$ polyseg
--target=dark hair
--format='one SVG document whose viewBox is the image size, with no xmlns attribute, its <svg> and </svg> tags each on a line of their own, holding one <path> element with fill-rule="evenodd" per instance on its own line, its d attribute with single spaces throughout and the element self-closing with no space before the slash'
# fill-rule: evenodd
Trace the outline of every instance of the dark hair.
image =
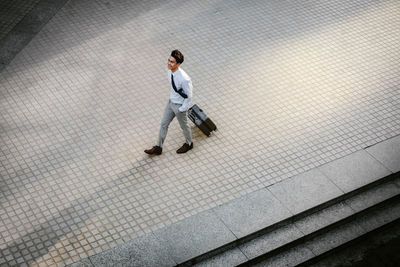
<svg viewBox="0 0 400 267">
<path fill-rule="evenodd" d="M 171 52 L 171 56 L 174 57 L 177 63 L 178 64 L 179 64 L 183 63 L 184 59 L 184 55 L 178 50 L 174 50 Z"/>
</svg>

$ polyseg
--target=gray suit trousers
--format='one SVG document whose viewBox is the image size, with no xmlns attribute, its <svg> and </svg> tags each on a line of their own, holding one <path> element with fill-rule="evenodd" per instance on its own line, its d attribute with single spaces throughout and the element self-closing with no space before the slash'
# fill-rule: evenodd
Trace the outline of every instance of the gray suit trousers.
<svg viewBox="0 0 400 267">
<path fill-rule="evenodd" d="M 187 144 L 191 144 L 192 142 L 192 135 L 191 130 L 188 123 L 187 115 L 187 111 L 185 112 L 181 112 L 178 110 L 181 105 L 182 104 L 177 104 L 173 103 L 169 100 L 164 112 L 163 117 L 161 121 L 161 125 L 160 129 L 159 134 L 157 145 L 158 146 L 162 147 L 163 144 L 166 137 L 169 125 L 174 118 L 176 116 L 182 130 Z"/>
</svg>

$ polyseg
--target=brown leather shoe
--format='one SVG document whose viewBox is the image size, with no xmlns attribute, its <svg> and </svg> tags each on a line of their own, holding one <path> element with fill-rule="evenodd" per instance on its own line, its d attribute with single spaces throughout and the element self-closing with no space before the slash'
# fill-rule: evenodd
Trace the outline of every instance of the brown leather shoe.
<svg viewBox="0 0 400 267">
<path fill-rule="evenodd" d="M 155 146 L 150 149 L 145 150 L 144 152 L 151 155 L 161 155 L 162 153 L 162 148 L 159 146 Z"/>
<path fill-rule="evenodd" d="M 183 144 L 183 146 L 176 151 L 178 154 L 185 153 L 193 148 L 193 143 L 192 141 L 191 145 L 186 144 L 188 143 Z"/>
</svg>

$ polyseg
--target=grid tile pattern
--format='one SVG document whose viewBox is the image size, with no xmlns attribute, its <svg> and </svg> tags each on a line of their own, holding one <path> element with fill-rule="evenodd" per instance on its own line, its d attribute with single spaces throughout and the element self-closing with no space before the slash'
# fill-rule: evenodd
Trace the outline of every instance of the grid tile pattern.
<svg viewBox="0 0 400 267">
<path fill-rule="evenodd" d="M 0 3 L 0 40 L 4 38 L 13 28 L 16 25 L 20 22 L 27 13 L 29 13 L 40 0 L 2 0 Z"/>
<path fill-rule="evenodd" d="M 261 1 L 212 0 L 208 1 L 86 1 L 70 0 L 0 74 L 0 204 L 0 265 L 66 265 L 136 237 L 349 154 L 353 152 L 400 134 L 400 3 L 396 1 Z M 166 61 L 171 49 L 180 48 L 186 57 L 182 67 L 193 79 L 195 100 L 217 124 L 219 131 L 208 139 L 193 127 L 195 148 L 183 156 L 174 152 L 185 141 L 176 120 L 171 124 L 162 156 L 149 158 L 142 151 L 155 144 L 162 113 L 168 98 L 169 89 L 166 74 Z"/>
</svg>

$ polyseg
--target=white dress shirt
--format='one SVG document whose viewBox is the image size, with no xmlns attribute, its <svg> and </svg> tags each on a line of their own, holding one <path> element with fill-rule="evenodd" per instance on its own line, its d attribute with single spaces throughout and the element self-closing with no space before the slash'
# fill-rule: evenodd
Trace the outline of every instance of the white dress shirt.
<svg viewBox="0 0 400 267">
<path fill-rule="evenodd" d="M 170 98 L 171 102 L 177 104 L 181 104 L 182 106 L 178 108 L 180 112 L 184 112 L 188 110 L 190 104 L 192 99 L 192 94 L 193 88 L 192 83 L 190 78 L 184 70 L 180 68 L 178 68 L 178 70 L 174 72 L 170 70 L 168 70 L 168 78 L 170 85 Z M 178 90 L 182 88 L 184 92 L 188 97 L 184 98 L 176 92 L 175 91 L 172 86 L 171 78 L 171 74 L 173 75 L 174 83 L 176 87 L 177 91 Z"/>
</svg>

